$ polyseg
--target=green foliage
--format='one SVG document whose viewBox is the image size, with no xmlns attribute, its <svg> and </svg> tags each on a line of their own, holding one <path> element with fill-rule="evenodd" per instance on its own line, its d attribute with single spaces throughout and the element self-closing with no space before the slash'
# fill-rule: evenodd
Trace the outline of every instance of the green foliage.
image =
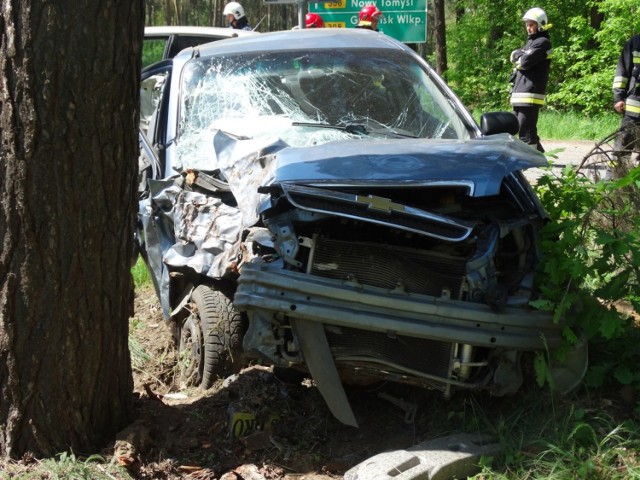
<svg viewBox="0 0 640 480">
<path fill-rule="evenodd" d="M 158 61 L 162 60 L 166 42 L 163 40 L 146 40 L 143 42 L 142 59 L 142 66 L 143 68 L 149 65 Z"/>
<path fill-rule="evenodd" d="M 583 410 L 570 410 L 569 415 L 560 424 L 556 435 L 549 439 L 541 439 L 531 444 L 538 452 L 533 463 L 538 478 L 558 479 L 571 478 L 626 478 L 637 477 L 639 470 L 632 465 L 618 469 L 618 462 L 621 458 L 635 458 L 627 453 L 627 448 L 637 448 L 639 441 L 636 428 L 624 425 L 615 425 L 610 419 L 597 417 L 590 419 Z"/>
<path fill-rule="evenodd" d="M 111 480 L 115 478 L 124 480 L 132 478 L 124 468 L 112 463 L 107 463 L 104 458 L 99 455 L 92 455 L 86 458 L 78 457 L 72 452 L 63 452 L 52 458 L 39 461 L 39 465 L 35 468 L 18 464 L 8 463 L 4 465 L 4 471 L 0 473 L 0 479 L 29 480 L 36 478 L 60 480 Z"/>
<path fill-rule="evenodd" d="M 138 257 L 136 263 L 131 271 L 134 280 L 134 284 L 135 288 L 139 288 L 151 284 L 151 279 L 150 274 L 146 265 L 141 257 Z"/>
<path fill-rule="evenodd" d="M 593 140 L 594 144 L 601 139 L 603 132 L 609 132 L 617 130 L 619 127 L 621 118 L 617 113 L 611 112 L 596 115 L 588 116 L 574 112 L 559 112 L 545 109 L 540 112 L 538 124 L 538 132 L 544 144 L 545 139 L 584 140 Z M 480 123 L 481 114 L 487 111 L 474 110 L 472 114 L 477 123 Z M 553 152 L 548 152 L 548 154 L 553 154 Z"/>
<path fill-rule="evenodd" d="M 604 111 L 611 110 L 612 96 L 612 84 L 615 68 L 622 44 L 610 44 L 608 48 L 601 48 L 595 49 L 596 30 L 590 26 L 586 17 L 574 17 L 569 20 L 568 29 L 570 34 L 564 43 L 554 46 L 554 54 L 552 64 L 552 77 L 550 81 L 547 103 L 550 108 L 557 109 L 581 111 L 589 115 Z"/>
<path fill-rule="evenodd" d="M 632 306 L 636 312 L 640 311 L 640 304 L 637 294 L 640 290 L 640 214 L 634 206 L 638 200 L 640 167 L 636 167 L 620 179 L 595 181 L 568 166 L 560 178 L 547 174 L 538 179 L 536 189 L 552 220 L 542 230 L 541 240 L 544 257 L 539 274 L 541 279 L 540 288 L 545 301 L 533 305 L 553 312 L 556 321 L 565 321 L 570 330 L 584 332 L 592 347 L 591 367 L 586 379 L 589 385 L 599 387 L 610 381 L 640 389 L 640 374 L 637 369 L 639 331 L 628 316 L 619 312 L 618 306 L 622 303 Z M 535 361 L 539 383 L 548 382 L 546 358 L 541 356 Z M 568 344 L 576 340 L 565 335 Z"/>
<path fill-rule="evenodd" d="M 130 333 L 128 339 L 128 343 L 131 359 L 132 368 L 140 370 L 152 359 L 148 352 L 144 348 L 140 342 L 136 339 L 138 330 L 144 329 L 144 325 L 139 320 L 134 318 L 130 322 Z"/>
<path fill-rule="evenodd" d="M 593 412 L 584 409 L 567 406 L 558 412 L 547 412 L 548 408 L 533 398 L 529 410 L 524 406 L 527 402 L 520 402 L 524 405 L 508 413 L 506 417 L 486 419 L 486 424 L 491 426 L 503 449 L 503 454 L 492 461 L 479 462 L 483 471 L 474 477 L 478 480 L 583 479 L 601 479 L 620 480 L 640 477 L 640 470 L 637 453 L 640 443 L 639 426 L 632 422 L 618 423 L 605 415 L 593 416 Z"/>
<path fill-rule="evenodd" d="M 612 111 L 608 113 L 588 116 L 571 112 L 559 112 L 545 109 L 540 112 L 538 124 L 538 132 L 544 143 L 544 139 L 590 140 L 596 141 L 602 139 L 602 133 L 616 130 L 619 126 L 620 122 L 620 116 Z"/>
<path fill-rule="evenodd" d="M 509 55 L 512 50 L 519 47 L 525 38 L 522 22 L 513 13 L 521 10 L 516 1 L 510 0 L 505 2 L 475 1 L 460 2 L 466 11 L 456 23 L 449 23 L 447 29 L 447 50 L 449 69 L 445 74 L 447 81 L 469 107 L 482 109 L 505 108 L 508 104 L 508 96 L 510 85 L 508 81 L 511 71 Z"/>
<path fill-rule="evenodd" d="M 634 0 L 596 0 L 588 2 L 568 1 L 536 5 L 545 9 L 552 27 L 549 32 L 553 47 L 553 58 L 546 107 L 549 111 L 580 112 L 590 115 L 612 111 L 612 82 L 615 69 L 623 44 L 632 34 L 637 33 L 640 26 L 640 5 Z M 508 79 L 512 68 L 509 57 L 511 51 L 524 45 L 527 36 L 520 16 L 533 4 L 517 0 L 494 2 L 490 0 L 467 0 L 458 3 L 459 11 L 465 12 L 455 21 L 449 18 L 447 26 L 447 49 L 449 69 L 445 74 L 446 79 L 466 104 L 474 109 L 503 109 L 507 107 L 510 86 Z"/>
</svg>

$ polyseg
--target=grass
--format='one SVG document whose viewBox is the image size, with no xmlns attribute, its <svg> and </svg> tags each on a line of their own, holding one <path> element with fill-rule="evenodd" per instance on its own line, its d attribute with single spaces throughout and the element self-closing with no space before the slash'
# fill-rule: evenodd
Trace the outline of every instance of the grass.
<svg viewBox="0 0 640 480">
<path fill-rule="evenodd" d="M 130 320 L 129 327 L 129 331 L 128 344 L 130 352 L 132 368 L 142 372 L 145 365 L 154 360 L 146 350 L 137 337 L 143 334 L 145 326 L 143 321 L 135 317 Z M 134 281 L 135 288 L 138 289 L 152 285 L 151 277 L 147 267 L 140 255 L 131 271 Z"/>
<path fill-rule="evenodd" d="M 564 407 L 553 413 L 543 406 L 538 409 L 516 408 L 516 414 L 506 421 L 489 418 L 486 420 L 495 425 L 495 431 L 504 449 L 504 455 L 495 459 L 485 458 L 481 473 L 472 478 L 479 480 L 590 479 L 622 480 L 640 478 L 640 464 L 638 454 L 640 443 L 638 425 L 629 421 L 617 422 L 604 412 L 597 412 L 593 409 L 579 408 L 567 403 Z"/>
<path fill-rule="evenodd" d="M 137 369 L 143 368 L 146 364 L 152 360 L 151 357 L 141 344 L 135 337 L 137 331 L 142 328 L 140 320 L 134 318 L 130 322 L 130 332 L 128 342 L 130 352 L 132 368 Z"/>
<path fill-rule="evenodd" d="M 99 455 L 93 455 L 87 458 L 82 458 L 71 453 L 62 453 L 53 458 L 40 461 L 32 460 L 37 466 L 30 464 L 26 465 L 16 462 L 7 462 L 3 464 L 3 468 L 0 474 L 0 479 L 24 480 L 43 479 L 72 480 L 125 480 L 135 478 L 129 475 L 125 468 L 118 465 L 113 461 L 109 462 Z"/>
<path fill-rule="evenodd" d="M 597 141 L 602 139 L 619 128 L 621 117 L 613 113 L 591 117 L 576 113 L 562 113 L 545 110 L 541 110 L 538 123 L 538 133 L 541 138 L 564 140 L 592 140 Z"/>
<path fill-rule="evenodd" d="M 621 120 L 620 116 L 614 113 L 608 114 L 603 114 L 589 117 L 582 114 L 573 112 L 563 113 L 543 109 L 540 113 L 538 123 L 538 134 L 542 139 L 565 140 L 578 140 L 597 141 L 603 139 L 609 134 L 617 130 Z M 473 118 L 479 123 L 480 115 L 485 112 L 473 111 Z"/>
<path fill-rule="evenodd" d="M 131 271 L 134 281 L 135 288 L 139 288 L 146 285 L 151 285 L 151 279 L 150 274 L 144 262 L 140 256 L 139 256 L 134 266 Z"/>
</svg>

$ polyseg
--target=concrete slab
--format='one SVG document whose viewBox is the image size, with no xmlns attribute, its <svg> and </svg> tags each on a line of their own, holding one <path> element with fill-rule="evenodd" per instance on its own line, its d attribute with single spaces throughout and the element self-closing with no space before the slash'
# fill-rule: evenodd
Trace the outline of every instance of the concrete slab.
<svg viewBox="0 0 640 480">
<path fill-rule="evenodd" d="M 500 445 L 494 441 L 489 436 L 474 434 L 457 434 L 423 442 L 405 450 L 397 450 L 378 454 L 362 462 L 346 472 L 343 480 L 449 480 L 455 478 L 464 478 L 479 472 L 478 462 L 481 456 L 489 456 L 497 454 L 501 451 Z"/>
</svg>

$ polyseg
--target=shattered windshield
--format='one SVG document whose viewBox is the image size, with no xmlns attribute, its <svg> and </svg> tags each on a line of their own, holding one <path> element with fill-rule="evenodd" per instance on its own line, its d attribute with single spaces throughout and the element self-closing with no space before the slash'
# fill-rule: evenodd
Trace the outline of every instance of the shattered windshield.
<svg viewBox="0 0 640 480">
<path fill-rule="evenodd" d="M 182 75 L 180 112 L 176 150 L 178 163 L 185 166 L 211 157 L 213 133 L 219 129 L 240 138 L 278 138 L 291 146 L 307 146 L 351 138 L 430 138 L 465 139 L 470 137 L 468 128 L 449 99 L 444 95 L 419 64 L 410 56 L 396 51 L 353 49 L 334 51 L 324 50 L 249 53 L 199 58 L 188 61 Z"/>
</svg>

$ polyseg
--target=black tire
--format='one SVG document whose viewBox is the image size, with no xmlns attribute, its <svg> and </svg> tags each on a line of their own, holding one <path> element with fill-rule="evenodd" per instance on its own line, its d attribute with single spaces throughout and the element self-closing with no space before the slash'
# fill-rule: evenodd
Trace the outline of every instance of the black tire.
<svg viewBox="0 0 640 480">
<path fill-rule="evenodd" d="M 203 389 L 211 388 L 216 379 L 225 377 L 239 370 L 243 365 L 242 340 L 246 330 L 246 320 L 240 313 L 236 312 L 230 300 L 221 293 L 201 284 L 192 292 L 190 306 L 191 313 L 184 321 L 181 327 L 179 348 L 180 352 L 181 377 L 182 383 L 191 386 L 197 386 Z"/>
</svg>

